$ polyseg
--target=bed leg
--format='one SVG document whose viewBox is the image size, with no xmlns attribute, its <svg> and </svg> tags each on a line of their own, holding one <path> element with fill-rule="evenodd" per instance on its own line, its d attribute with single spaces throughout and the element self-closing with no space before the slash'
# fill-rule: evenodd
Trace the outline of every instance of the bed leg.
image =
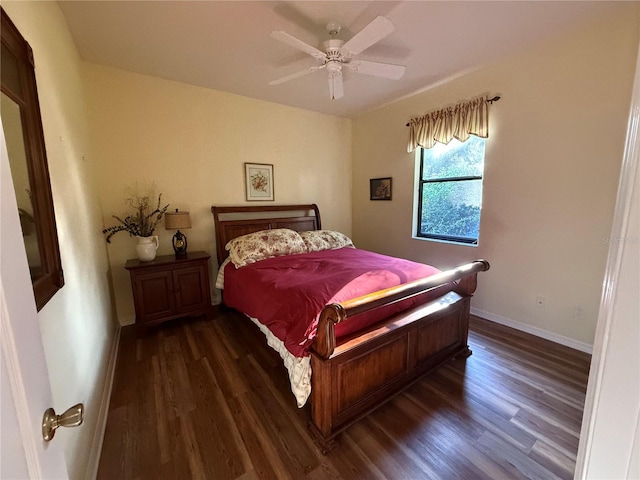
<svg viewBox="0 0 640 480">
<path fill-rule="evenodd" d="M 333 448 L 334 444 L 332 406 L 332 400 L 334 393 L 332 373 L 332 361 L 323 359 L 312 349 L 311 356 L 311 364 L 312 372 L 311 383 L 312 383 L 310 400 L 311 406 L 311 417 L 308 426 L 308 430 L 315 443 L 324 455 Z"/>
<path fill-rule="evenodd" d="M 459 355 L 462 358 L 467 358 L 472 355 L 473 351 L 469 348 L 468 344 L 464 349 Z"/>
<path fill-rule="evenodd" d="M 309 432 L 312 439 L 323 455 L 327 455 L 335 446 L 335 438 L 333 437 L 327 439 L 322 435 L 314 424 L 310 421 L 307 426 Z"/>
</svg>

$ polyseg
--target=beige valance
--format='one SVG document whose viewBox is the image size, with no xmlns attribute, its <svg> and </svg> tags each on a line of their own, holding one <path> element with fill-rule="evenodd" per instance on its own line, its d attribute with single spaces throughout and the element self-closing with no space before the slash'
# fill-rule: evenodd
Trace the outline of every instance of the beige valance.
<svg viewBox="0 0 640 480">
<path fill-rule="evenodd" d="M 454 138 L 465 142 L 471 134 L 483 138 L 488 138 L 488 101 L 485 95 L 478 98 L 439 110 L 411 119 L 409 126 L 409 139 L 407 150 L 411 154 L 417 147 L 430 148 L 434 146 L 436 142 L 447 144 Z"/>
</svg>

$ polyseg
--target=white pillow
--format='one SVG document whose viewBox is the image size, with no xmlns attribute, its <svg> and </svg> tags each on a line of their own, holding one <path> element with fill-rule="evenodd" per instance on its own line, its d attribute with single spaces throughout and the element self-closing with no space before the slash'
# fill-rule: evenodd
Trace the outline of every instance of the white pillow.
<svg viewBox="0 0 640 480">
<path fill-rule="evenodd" d="M 225 248 L 229 253 L 231 260 L 237 269 L 238 268 L 265 259 L 285 255 L 304 253 L 307 251 L 305 244 L 301 237 L 294 230 L 286 229 L 270 229 L 256 232 L 238 237 L 228 242 Z"/>
<path fill-rule="evenodd" d="M 350 238 L 344 234 L 340 232 L 329 230 L 318 230 L 314 231 L 310 231 L 300 232 L 299 234 L 302 239 L 303 240 L 308 252 L 310 252 L 347 247 L 355 248 Z"/>
</svg>

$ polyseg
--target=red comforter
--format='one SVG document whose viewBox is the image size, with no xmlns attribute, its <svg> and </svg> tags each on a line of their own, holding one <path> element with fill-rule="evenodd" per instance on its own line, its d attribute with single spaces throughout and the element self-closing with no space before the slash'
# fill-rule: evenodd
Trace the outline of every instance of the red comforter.
<svg viewBox="0 0 640 480">
<path fill-rule="evenodd" d="M 437 269 L 427 265 L 353 248 L 337 249 L 272 258 L 257 262 L 238 269 L 229 262 L 224 273 L 224 300 L 225 304 L 255 318 L 268 327 L 275 336 L 279 338 L 293 355 L 300 357 L 308 355 L 309 348 L 316 334 L 319 314 L 326 304 L 339 302 L 438 273 Z M 385 317 L 425 301 L 424 297 L 417 297 L 348 319 L 336 326 L 336 337 L 344 336 Z M 441 295 L 444 288 L 430 293 L 429 298 Z"/>
</svg>

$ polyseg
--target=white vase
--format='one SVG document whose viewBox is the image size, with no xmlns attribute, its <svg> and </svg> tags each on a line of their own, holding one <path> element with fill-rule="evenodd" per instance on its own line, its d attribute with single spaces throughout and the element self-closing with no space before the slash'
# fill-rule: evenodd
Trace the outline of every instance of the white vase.
<svg viewBox="0 0 640 480">
<path fill-rule="evenodd" d="M 136 250 L 137 250 L 138 259 L 143 262 L 149 262 L 154 260 L 156 256 L 156 252 L 159 244 L 158 236 L 140 237 L 138 235 L 137 240 Z"/>
</svg>

